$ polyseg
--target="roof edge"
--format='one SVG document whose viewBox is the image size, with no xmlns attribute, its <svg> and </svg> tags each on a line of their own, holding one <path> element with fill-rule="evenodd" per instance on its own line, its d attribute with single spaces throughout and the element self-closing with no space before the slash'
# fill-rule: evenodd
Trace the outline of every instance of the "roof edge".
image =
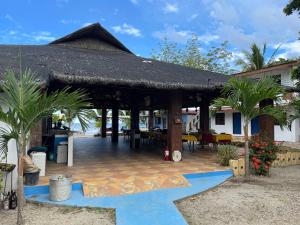
<svg viewBox="0 0 300 225">
<path fill-rule="evenodd" d="M 102 27 L 100 23 L 97 22 L 79 29 L 62 37 L 55 40 L 49 43 L 49 45 L 65 43 L 70 41 L 75 40 L 80 38 L 80 36 L 88 34 L 94 32 L 99 32 L 98 37 L 99 35 L 99 39 L 103 39 L 107 42 L 124 51 L 128 53 L 133 54 L 131 51 L 109 32 L 103 27 Z M 101 34 L 105 36 L 101 38 Z"/>
</svg>

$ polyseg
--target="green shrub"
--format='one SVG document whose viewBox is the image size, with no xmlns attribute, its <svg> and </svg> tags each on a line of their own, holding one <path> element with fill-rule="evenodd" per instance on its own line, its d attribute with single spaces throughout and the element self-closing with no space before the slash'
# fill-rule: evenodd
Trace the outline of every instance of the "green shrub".
<svg viewBox="0 0 300 225">
<path fill-rule="evenodd" d="M 218 161 L 221 165 L 225 166 L 229 166 L 229 160 L 238 158 L 238 154 L 237 147 L 232 145 L 218 145 L 217 150 L 217 155 Z"/>
<path fill-rule="evenodd" d="M 1 170 L 0 172 L 0 194 L 2 192 L 3 184 L 3 174 Z"/>
</svg>

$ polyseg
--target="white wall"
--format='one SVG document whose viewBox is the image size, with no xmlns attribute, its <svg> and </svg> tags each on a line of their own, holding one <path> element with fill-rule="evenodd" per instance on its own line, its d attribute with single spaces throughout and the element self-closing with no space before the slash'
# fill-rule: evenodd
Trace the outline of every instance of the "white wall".
<svg viewBox="0 0 300 225">
<path fill-rule="evenodd" d="M 292 124 L 291 129 L 285 128 L 281 130 L 280 126 L 276 125 L 274 127 L 274 137 L 275 141 L 296 142 L 300 141 L 300 120 L 296 119 Z M 244 135 L 243 128 L 243 117 L 241 118 L 242 122 L 241 120 L 242 131 L 240 135 L 237 134 L 233 134 L 233 125 L 232 112 L 230 111 L 226 111 L 225 114 L 225 125 L 216 125 L 215 122 L 215 117 L 211 117 L 211 129 L 213 129 L 218 133 L 227 133 L 232 134 L 235 136 L 242 136 Z M 251 136 L 251 124 L 249 124 L 248 131 Z"/>
<path fill-rule="evenodd" d="M 7 191 L 10 190 L 11 178 L 11 174 L 12 174 L 13 177 L 13 189 L 16 189 L 17 185 L 17 161 L 18 163 L 17 152 L 16 144 L 15 140 L 11 140 L 8 144 L 8 149 L 7 162 L 16 165 L 16 167 L 13 172 L 8 175 L 7 178 L 7 185 L 6 189 Z M 0 127 L 4 128 L 8 128 L 8 126 L 2 122 L 0 122 Z M 7 109 L 3 108 L 4 111 L 7 111 L 5 110 Z M 2 160 L 2 162 L 5 162 L 5 160 Z M 4 178 L 5 180 L 5 177 Z"/>
</svg>

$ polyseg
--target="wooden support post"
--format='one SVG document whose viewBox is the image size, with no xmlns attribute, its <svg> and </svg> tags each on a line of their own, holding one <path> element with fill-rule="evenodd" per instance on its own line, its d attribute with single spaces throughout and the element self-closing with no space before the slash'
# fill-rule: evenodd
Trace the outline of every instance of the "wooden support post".
<svg viewBox="0 0 300 225">
<path fill-rule="evenodd" d="M 107 110 L 106 108 L 102 108 L 102 114 L 101 121 L 102 119 L 101 126 L 101 136 L 102 138 L 106 138 L 107 134 L 106 132 L 107 116 Z"/>
<path fill-rule="evenodd" d="M 171 153 L 176 150 L 181 151 L 182 149 L 182 93 L 178 91 L 179 92 L 172 92 L 170 95 L 168 109 L 168 147 Z"/>
<path fill-rule="evenodd" d="M 259 119 L 260 135 L 263 135 L 271 139 L 272 140 L 274 140 L 274 121 L 272 117 L 268 115 L 262 115 L 258 117 L 260 118 Z M 273 106 L 273 100 L 269 99 L 268 99 L 261 102 L 260 101 L 259 107 L 263 107 L 268 106 L 268 105 Z"/>
<path fill-rule="evenodd" d="M 153 110 L 149 110 L 148 121 L 148 129 L 149 131 L 153 129 Z"/>
<path fill-rule="evenodd" d="M 200 104 L 200 128 L 201 132 L 206 134 L 209 133 L 209 101 L 202 101 Z"/>
<path fill-rule="evenodd" d="M 115 105 L 112 109 L 112 141 L 113 143 L 117 143 L 118 141 L 118 136 L 119 128 L 118 130 L 119 122 L 119 111 L 117 107 Z"/>
<path fill-rule="evenodd" d="M 31 135 L 30 136 L 30 148 L 38 146 L 42 146 L 42 127 L 43 125 L 42 120 L 40 120 L 33 129 L 30 130 Z"/>
<path fill-rule="evenodd" d="M 140 139 L 136 137 L 139 135 L 139 109 L 134 107 L 132 107 L 130 112 L 131 114 L 131 127 L 130 144 L 130 148 L 133 149 L 138 149 L 140 144 Z"/>
</svg>

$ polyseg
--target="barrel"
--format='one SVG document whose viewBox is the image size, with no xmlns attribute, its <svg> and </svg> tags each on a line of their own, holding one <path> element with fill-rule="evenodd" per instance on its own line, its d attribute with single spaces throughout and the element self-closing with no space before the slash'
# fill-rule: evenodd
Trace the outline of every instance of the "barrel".
<svg viewBox="0 0 300 225">
<path fill-rule="evenodd" d="M 49 199 L 52 201 L 64 201 L 70 198 L 71 198 L 72 186 L 72 176 L 56 175 L 54 175 L 50 177 L 49 186 Z"/>
</svg>

